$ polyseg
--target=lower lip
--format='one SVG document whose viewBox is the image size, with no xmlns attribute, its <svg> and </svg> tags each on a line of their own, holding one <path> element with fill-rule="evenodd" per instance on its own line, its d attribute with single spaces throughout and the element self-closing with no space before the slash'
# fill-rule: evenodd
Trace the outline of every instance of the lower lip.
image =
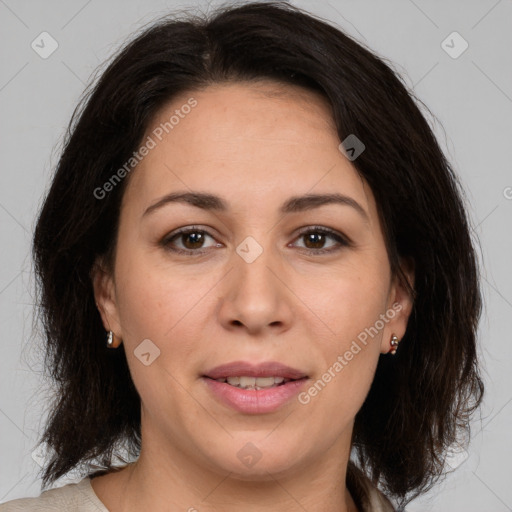
<svg viewBox="0 0 512 512">
<path fill-rule="evenodd" d="M 273 388 L 256 390 L 248 390 L 236 387 L 203 376 L 203 380 L 216 397 L 223 403 L 231 407 L 240 412 L 248 414 L 261 414 L 274 412 L 287 403 L 293 397 L 298 394 L 308 378 L 291 381 Z"/>
</svg>

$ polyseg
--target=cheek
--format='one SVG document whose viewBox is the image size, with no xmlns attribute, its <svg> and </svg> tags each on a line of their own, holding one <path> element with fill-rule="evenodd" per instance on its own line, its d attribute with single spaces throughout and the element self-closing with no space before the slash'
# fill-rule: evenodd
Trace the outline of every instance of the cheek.
<svg viewBox="0 0 512 512">
<path fill-rule="evenodd" d="M 169 331 L 187 312 L 192 307 L 194 299 L 202 292 L 197 287 L 197 282 L 194 286 L 175 268 L 163 265 L 161 259 L 157 257 L 157 251 L 161 249 L 144 250 L 142 242 L 136 240 L 131 243 L 125 242 L 118 250 L 119 257 L 116 263 L 116 298 L 121 322 L 124 330 L 128 330 L 127 336 L 152 337 L 161 341 L 162 334 Z"/>
<path fill-rule="evenodd" d="M 119 315 L 123 331 L 123 342 L 131 375 L 137 390 L 148 410 L 178 410 L 178 404 L 189 404 L 190 396 L 182 390 L 182 371 L 192 359 L 190 354 L 197 353 L 198 327 L 193 320 L 201 295 L 201 290 L 188 287 L 185 278 L 169 278 L 169 271 L 163 272 L 134 258 L 129 262 L 124 262 L 118 266 L 117 286 Z"/>
<path fill-rule="evenodd" d="M 220 277 L 213 271 L 195 276 L 191 269 L 185 270 L 155 262 L 156 258 L 145 255 L 141 250 L 141 254 L 134 253 L 130 259 L 120 260 L 116 272 L 117 284 L 116 288 L 119 316 L 123 331 L 125 347 L 129 347 L 127 355 L 134 367 L 138 368 L 134 352 L 143 340 L 149 339 L 160 350 L 157 362 L 159 366 L 163 366 L 173 374 L 182 372 L 185 367 L 184 362 L 193 360 L 190 354 L 197 353 L 198 343 L 204 336 L 204 323 L 211 319 L 211 315 L 206 309 L 211 307 L 209 294 Z"/>
<path fill-rule="evenodd" d="M 138 337 L 159 339 L 161 329 L 170 328 L 171 319 L 169 313 L 176 310 L 175 298 L 177 290 L 172 288 L 170 282 L 156 278 L 155 274 L 142 266 L 133 267 L 126 272 L 120 270 L 117 300 L 121 323 L 125 337 L 133 338 L 132 342 Z"/>
<path fill-rule="evenodd" d="M 318 374 L 313 377 L 310 387 L 305 390 L 304 403 L 309 403 L 316 410 L 338 411 L 339 426 L 343 427 L 347 420 L 354 417 L 362 405 L 372 383 L 380 354 L 380 344 L 382 331 L 372 331 L 382 312 L 382 297 L 377 294 L 366 294 L 360 287 L 347 285 L 343 290 L 331 294 L 332 302 L 324 304 L 322 321 L 330 326 L 331 336 L 324 339 L 317 337 L 317 349 L 323 362 Z M 326 417 L 322 412 L 318 417 Z"/>
<path fill-rule="evenodd" d="M 327 367 L 324 373 L 316 379 L 300 398 L 305 402 L 310 401 L 305 407 L 311 407 L 310 411 L 313 416 L 318 418 L 320 423 L 324 425 L 323 429 L 334 427 L 334 431 L 342 430 L 354 418 L 364 402 L 373 380 L 379 356 L 366 348 L 362 348 L 361 352 L 354 354 L 350 362 L 342 355 Z M 329 415 L 336 412 L 335 416 Z M 313 413 L 318 411 L 318 415 Z"/>
<path fill-rule="evenodd" d="M 313 279 L 310 275 L 304 279 L 301 296 L 305 302 L 317 316 L 318 320 L 330 339 L 331 346 L 335 346 L 338 351 L 344 350 L 358 335 L 375 324 L 381 314 L 385 312 L 387 300 L 388 284 L 386 268 L 383 264 L 381 272 L 378 265 L 365 263 L 360 261 L 353 264 L 348 264 L 335 268 L 330 269 L 328 274 L 316 274 Z"/>
<path fill-rule="evenodd" d="M 315 286 L 309 288 L 308 295 L 304 302 L 315 306 L 311 308 L 317 315 L 316 328 L 310 326 L 311 336 L 319 342 L 317 348 L 321 353 L 323 367 L 310 388 L 306 392 L 314 406 L 321 408 L 334 408 L 344 412 L 339 421 L 355 415 L 361 406 L 371 385 L 379 358 L 383 324 L 380 318 L 385 311 L 388 287 L 386 268 L 383 264 L 381 273 L 378 265 L 374 264 L 355 265 L 347 266 L 317 280 Z M 318 331 L 329 333 L 324 337 L 318 336 Z"/>
</svg>

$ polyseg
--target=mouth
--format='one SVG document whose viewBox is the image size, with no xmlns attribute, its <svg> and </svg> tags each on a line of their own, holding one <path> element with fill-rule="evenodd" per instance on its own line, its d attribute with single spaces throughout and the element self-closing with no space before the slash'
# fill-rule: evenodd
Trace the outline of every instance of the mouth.
<svg viewBox="0 0 512 512">
<path fill-rule="evenodd" d="M 299 380 L 307 377 L 306 373 L 294 368 L 275 361 L 264 362 L 259 364 L 254 364 L 244 361 L 236 361 L 218 366 L 207 371 L 203 376 L 221 382 L 225 382 L 233 386 L 249 389 L 257 387 L 261 388 L 265 388 L 282 385 L 289 381 Z"/>
<path fill-rule="evenodd" d="M 297 369 L 275 362 L 264 363 L 257 365 L 242 361 L 238 361 L 216 367 L 206 372 L 201 377 L 214 397 L 222 403 L 245 414 L 261 414 L 275 411 L 290 401 L 302 388 L 304 384 L 309 378 L 307 374 Z"/>
<path fill-rule="evenodd" d="M 221 383 L 226 383 L 234 387 L 247 390 L 256 390 L 269 389 L 285 385 L 290 382 L 302 379 L 293 379 L 274 376 L 259 377 L 245 376 L 231 376 L 223 378 L 211 379 Z M 211 377 L 205 376 L 207 378 Z"/>
</svg>

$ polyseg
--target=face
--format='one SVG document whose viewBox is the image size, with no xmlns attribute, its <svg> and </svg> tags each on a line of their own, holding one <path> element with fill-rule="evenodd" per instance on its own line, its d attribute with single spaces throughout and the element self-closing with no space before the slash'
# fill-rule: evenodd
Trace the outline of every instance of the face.
<svg viewBox="0 0 512 512">
<path fill-rule="evenodd" d="M 142 401 L 143 450 L 155 459 L 178 460 L 242 479 L 291 474 L 319 463 L 333 463 L 349 452 L 353 420 L 368 393 L 380 354 L 389 351 L 391 336 L 403 337 L 411 307 L 410 298 L 391 272 L 373 193 L 338 147 L 340 143 L 327 103 L 318 95 L 293 87 L 264 82 L 257 84 L 222 84 L 181 96 L 162 108 L 145 135 L 155 142 L 130 176 L 122 203 L 114 269 L 112 274 L 97 272 L 94 279 L 96 298 L 102 310 L 104 325 L 123 340 L 131 375 Z M 241 383 L 271 389 L 239 389 L 235 377 L 256 377 L 281 377 L 254 381 L 243 379 Z M 190 201 L 169 198 L 169 194 L 190 194 Z M 217 381 L 230 376 L 231 383 Z"/>
</svg>

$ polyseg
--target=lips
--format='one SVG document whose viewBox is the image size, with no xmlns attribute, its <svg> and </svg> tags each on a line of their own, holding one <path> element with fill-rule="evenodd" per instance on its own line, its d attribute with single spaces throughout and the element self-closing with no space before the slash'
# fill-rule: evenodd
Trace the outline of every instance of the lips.
<svg viewBox="0 0 512 512">
<path fill-rule="evenodd" d="M 274 361 L 263 363 L 256 365 L 241 361 L 238 361 L 219 366 L 207 371 L 201 378 L 212 396 L 221 403 L 244 414 L 262 414 L 271 413 L 290 403 L 293 397 L 297 395 L 306 384 L 308 376 L 302 371 Z"/>
<path fill-rule="evenodd" d="M 307 374 L 299 370 L 275 361 L 266 362 L 256 365 L 242 361 L 236 361 L 230 363 L 218 366 L 207 371 L 203 376 L 214 380 L 221 379 L 226 379 L 229 377 L 240 377 L 244 376 L 251 377 L 280 377 L 284 379 L 295 380 L 306 378 Z"/>
</svg>

